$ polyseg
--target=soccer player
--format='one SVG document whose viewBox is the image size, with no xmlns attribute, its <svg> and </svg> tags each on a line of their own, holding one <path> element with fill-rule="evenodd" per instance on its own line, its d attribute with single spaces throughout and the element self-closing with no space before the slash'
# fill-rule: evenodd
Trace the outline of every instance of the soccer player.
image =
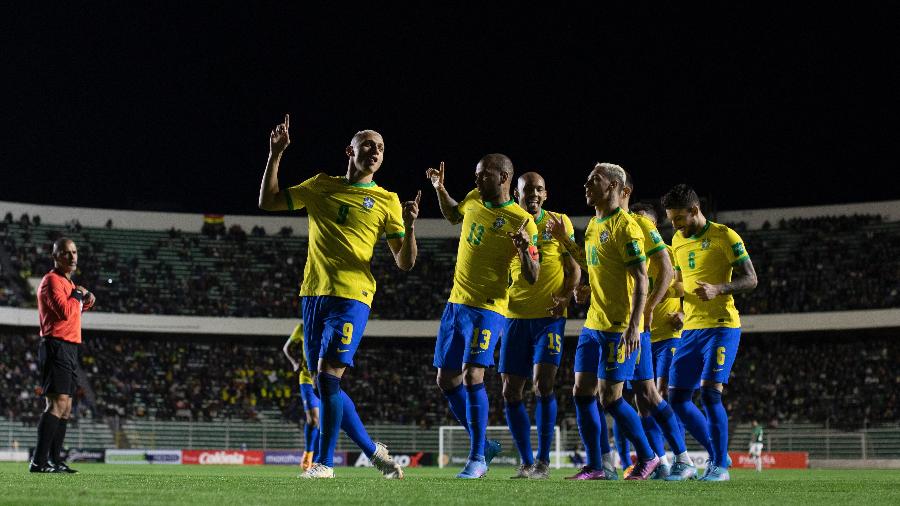
<svg viewBox="0 0 900 506">
<path fill-rule="evenodd" d="M 644 239 L 643 243 L 647 264 L 649 293 L 643 315 L 643 328 L 640 347 L 631 381 L 643 427 L 651 446 L 661 462 L 653 475 L 653 479 L 687 480 L 696 476 L 696 468 L 687 452 L 682 429 L 672 409 L 656 388 L 655 380 L 657 376 L 652 348 L 652 330 L 657 308 L 673 294 L 670 290 L 674 277 L 673 263 L 666 246 L 656 227 L 656 222 L 638 213 L 630 213 L 642 230 Z M 626 171 L 626 180 L 622 190 L 621 209 L 628 211 L 634 188 L 632 175 Z M 666 456 L 664 439 L 669 442 L 676 459 L 676 468 L 670 466 Z M 677 305 L 678 299 L 671 299 Z"/>
<path fill-rule="evenodd" d="M 38 289 L 38 310 L 41 340 L 39 352 L 42 391 L 46 399 L 46 410 L 42 413 L 37 427 L 38 439 L 29 467 L 29 472 L 42 473 L 77 473 L 61 459 L 68 421 L 71 415 L 72 399 L 77 387 L 78 354 L 81 341 L 81 313 L 93 307 L 96 301 L 95 296 L 85 288 L 74 283 L 71 278 L 77 268 L 78 252 L 75 243 L 66 237 L 54 241 L 52 252 L 54 268 L 43 277 Z"/>
<path fill-rule="evenodd" d="M 557 412 L 557 401 L 553 391 L 556 374 L 561 359 L 567 308 L 580 279 L 580 269 L 569 253 L 547 231 L 538 235 L 537 245 L 541 273 L 538 282 L 531 284 L 521 274 L 521 263 L 518 257 L 513 260 L 511 275 L 516 281 L 510 286 L 506 330 L 501 342 L 499 370 L 502 376 L 506 419 L 522 461 L 515 478 L 548 479 L 550 449 Z M 545 216 L 551 213 L 542 207 L 548 196 L 545 180 L 537 172 L 528 172 L 518 178 L 515 194 L 520 206 L 531 214 L 539 231 L 545 224 Z M 535 397 L 535 416 L 538 434 L 537 461 L 533 457 L 530 436 L 531 422 L 523 400 L 524 387 L 528 377 L 532 378 Z M 566 214 L 556 214 L 564 223 L 568 235 L 574 239 L 574 227 Z"/>
<path fill-rule="evenodd" d="M 644 234 L 634 218 L 621 208 L 622 190 L 627 176 L 620 166 L 609 163 L 597 163 L 584 184 L 587 204 L 595 208 L 596 217 L 591 220 L 585 232 L 585 248 L 581 249 L 567 236 L 562 221 L 550 215 L 547 227 L 553 237 L 560 241 L 581 266 L 587 270 L 591 289 L 591 300 L 587 318 L 576 348 L 574 397 L 579 430 L 586 449 L 588 464 L 570 479 L 583 480 L 616 479 L 604 416 L 600 412 L 595 393 L 599 384 L 603 409 L 609 412 L 635 447 L 639 459 L 627 480 L 646 480 L 661 462 L 647 441 L 638 413 L 622 398 L 623 382 L 632 376 L 640 345 L 640 336 L 647 291 L 646 257 L 643 252 Z"/>
<path fill-rule="evenodd" d="M 316 364 L 321 407 L 319 454 L 315 464 L 301 476 L 308 478 L 333 478 L 333 456 L 339 429 L 343 429 L 386 478 L 402 478 L 402 469 L 394 462 L 383 444 L 373 442 L 368 435 L 350 398 L 341 388 L 340 382 L 346 368 L 353 366 L 353 357 L 362 339 L 375 289 L 375 282 L 369 268 L 375 245 L 384 234 L 398 267 L 406 272 L 414 266 L 417 250 L 414 229 L 421 191 L 414 200 L 401 204 L 397 195 L 377 185 L 372 179 L 383 163 L 384 141 L 380 134 L 372 130 L 363 130 L 354 135 L 345 151 L 348 162 L 345 176 L 330 176 L 320 173 L 296 186 L 282 190 L 278 183 L 278 170 L 281 158 L 289 143 L 289 115 L 270 132 L 270 151 L 260 190 L 259 208 L 270 211 L 298 210 L 306 207 L 309 218 L 309 237 L 308 254 L 301 291 L 305 341 L 304 351 L 308 364 Z"/>
<path fill-rule="evenodd" d="M 752 420 L 752 431 L 751 440 L 749 448 L 749 454 L 750 460 L 754 462 L 757 472 L 762 472 L 762 460 L 761 455 L 763 448 L 763 429 L 757 420 Z"/>
<path fill-rule="evenodd" d="M 738 349 L 740 337 L 740 318 L 734 303 L 733 294 L 752 291 L 757 286 L 757 276 L 741 237 L 727 226 L 711 222 L 702 213 L 697 195 L 689 185 L 678 184 L 661 199 L 667 215 L 676 231 L 671 242 L 675 259 L 676 285 L 681 287 L 685 317 L 681 340 L 672 361 L 669 382 L 669 400 L 683 425 L 700 442 L 711 440 L 711 459 L 701 480 L 708 481 L 726 481 L 730 479 L 728 471 L 728 417 L 722 402 L 723 383 L 727 383 Z M 706 418 L 692 402 L 692 395 L 698 384 L 701 388 L 701 399 L 706 411 Z"/>
<path fill-rule="evenodd" d="M 304 344 L 303 324 L 299 323 L 295 328 L 283 346 L 283 352 L 299 375 L 299 394 L 305 415 L 304 433 L 305 437 L 305 449 L 302 461 L 301 468 L 305 471 L 311 467 L 318 449 L 318 444 L 320 431 L 319 426 L 319 399 L 314 390 L 314 385 L 312 375 L 308 369 L 303 350 Z"/>
<path fill-rule="evenodd" d="M 499 449 L 499 443 L 485 441 L 489 405 L 484 383 L 484 368 L 494 366 L 494 350 L 505 329 L 505 316 L 508 304 L 511 261 L 517 257 L 520 263 L 519 276 L 531 285 L 538 281 L 540 269 L 537 247 L 537 228 L 530 214 L 516 204 L 510 196 L 513 167 L 511 160 L 503 154 L 488 154 L 478 162 L 475 172 L 476 187 L 459 203 L 452 199 L 444 187 L 444 164 L 437 170 L 430 168 L 425 172 L 435 189 L 443 216 L 453 224 L 462 223 L 453 287 L 442 317 L 436 343 L 433 365 L 437 368 L 437 383 L 447 399 L 454 416 L 470 434 L 470 452 L 464 469 L 458 474 L 458 478 L 480 478 L 487 472 L 488 464 Z"/>
</svg>

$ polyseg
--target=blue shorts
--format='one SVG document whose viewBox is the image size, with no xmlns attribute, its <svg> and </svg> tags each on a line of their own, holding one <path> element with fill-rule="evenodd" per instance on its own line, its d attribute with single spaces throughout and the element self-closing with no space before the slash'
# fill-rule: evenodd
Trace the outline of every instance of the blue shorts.
<svg viewBox="0 0 900 506">
<path fill-rule="evenodd" d="M 455 303 L 447 303 L 441 319 L 435 349 L 433 365 L 438 368 L 461 371 L 463 364 L 473 364 L 489 367 L 494 366 L 494 351 L 497 341 L 500 340 L 505 329 L 506 318 L 497 312 Z"/>
<path fill-rule="evenodd" d="M 613 382 L 622 382 L 630 379 L 633 373 L 636 359 L 638 353 L 634 352 L 627 356 L 625 355 L 622 341 L 623 333 L 605 332 L 583 328 L 577 344 L 575 359 L 575 372 L 587 372 L 596 373 L 598 378 Z"/>
<path fill-rule="evenodd" d="M 302 301 L 302 312 L 305 332 L 304 351 L 307 363 L 312 371 L 317 370 L 319 358 L 325 358 L 352 367 L 353 358 L 362 338 L 367 322 L 370 310 L 369 306 L 356 300 L 332 296 L 303 296 Z"/>
<path fill-rule="evenodd" d="M 706 380 L 727 384 L 739 345 L 741 328 L 708 328 L 710 329 L 684 330 L 679 345 L 672 360 L 670 371 L 670 386 L 678 388 L 693 389 L 698 388 L 700 380 Z"/>
<path fill-rule="evenodd" d="M 299 395 L 302 402 L 304 411 L 308 411 L 312 409 L 320 407 L 320 402 L 318 397 L 315 392 L 313 385 L 309 384 L 300 384 Z"/>
<path fill-rule="evenodd" d="M 655 372 L 657 378 L 664 378 L 668 383 L 669 377 L 669 372 L 672 362 L 673 357 L 680 343 L 680 338 L 672 338 L 652 343 L 653 360 L 655 364 Z"/>
<path fill-rule="evenodd" d="M 654 364 L 652 352 L 651 336 L 649 332 L 642 332 L 640 335 L 640 347 L 636 353 L 634 372 L 630 380 L 634 381 L 655 380 Z"/>
<path fill-rule="evenodd" d="M 561 360 L 565 322 L 565 318 L 558 318 L 549 317 L 533 319 L 507 319 L 505 332 L 501 341 L 500 358 L 498 372 L 505 373 L 531 378 L 534 364 L 542 363 L 551 364 L 558 367 Z"/>
</svg>

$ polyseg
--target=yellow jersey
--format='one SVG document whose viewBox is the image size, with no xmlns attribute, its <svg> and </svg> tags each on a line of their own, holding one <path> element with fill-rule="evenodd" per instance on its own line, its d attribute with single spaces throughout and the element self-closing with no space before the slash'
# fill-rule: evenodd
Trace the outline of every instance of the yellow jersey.
<svg viewBox="0 0 900 506">
<path fill-rule="evenodd" d="M 553 295 L 558 294 L 564 283 L 563 257 L 569 255 L 565 248 L 545 230 L 540 229 L 545 223 L 548 211 L 542 209 L 535 222 L 538 230 L 537 244 L 540 262 L 540 273 L 537 283 L 531 284 L 521 276 L 521 261 L 517 254 L 513 259 L 510 271 L 510 278 L 516 281 L 510 286 L 509 293 L 508 317 L 525 319 L 544 318 L 549 316 L 547 309 L 553 306 Z M 553 213 L 563 221 L 567 235 L 574 241 L 574 228 L 568 216 L 564 214 Z"/>
<path fill-rule="evenodd" d="M 677 330 L 672 326 L 671 319 L 671 314 L 680 311 L 681 307 L 680 298 L 670 297 L 672 285 L 667 288 L 667 294 L 654 309 L 653 314 L 653 319 L 650 326 L 651 336 L 651 342 L 656 342 L 681 337 L 681 330 Z M 655 281 L 659 279 L 659 269 L 652 261 L 648 266 L 648 276 L 650 284 L 648 295 L 653 290 Z M 670 246 L 665 245 L 665 253 L 659 254 L 668 254 L 674 267 L 674 255 Z"/>
<path fill-rule="evenodd" d="M 383 234 L 388 238 L 404 237 L 401 205 L 397 195 L 371 183 L 349 183 L 345 177 L 331 176 L 321 173 L 298 185 L 288 188 L 284 193 L 289 210 L 307 209 L 309 217 L 309 233 L 308 254 L 300 296 L 334 296 L 357 300 L 370 306 L 377 285 L 369 269 L 375 244 Z"/>
<path fill-rule="evenodd" d="M 307 365 L 305 356 L 304 343 L 304 333 L 302 324 L 298 324 L 293 331 L 290 337 L 291 341 L 299 344 L 302 351 L 300 358 L 299 377 L 299 384 L 306 384 L 313 385 L 312 375 Z"/>
<path fill-rule="evenodd" d="M 496 206 L 482 200 L 479 190 L 474 189 L 458 205 L 456 209 L 463 218 L 453 284 L 449 302 L 490 310 L 507 316 L 510 280 L 510 266 L 518 251 L 506 233 L 517 231 L 524 220 L 528 220 L 525 229 L 534 246 L 537 242 L 537 228 L 531 215 L 512 200 Z"/>
<path fill-rule="evenodd" d="M 712 284 L 730 283 L 734 267 L 750 259 L 739 234 L 727 226 L 707 220 L 706 225 L 697 234 L 687 238 L 679 231 L 673 237 L 674 264 L 676 271 L 681 273 L 684 289 L 685 330 L 721 327 L 730 328 L 740 328 L 740 319 L 732 295 L 720 295 L 709 301 L 703 301 L 693 292 L 697 287 L 697 280 Z"/>
<path fill-rule="evenodd" d="M 618 207 L 612 214 L 603 218 L 591 218 L 585 233 L 585 256 L 591 291 L 591 301 L 585 324 L 585 328 L 607 332 L 623 332 L 629 324 L 634 284 L 634 280 L 627 272 L 628 267 L 647 261 L 642 249 L 645 239 L 642 229 L 635 219 Z"/>
</svg>

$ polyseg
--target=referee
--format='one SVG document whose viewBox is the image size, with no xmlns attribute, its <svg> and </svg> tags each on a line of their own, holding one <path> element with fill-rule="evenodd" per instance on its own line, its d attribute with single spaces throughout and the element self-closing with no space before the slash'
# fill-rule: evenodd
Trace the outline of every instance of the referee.
<svg viewBox="0 0 900 506">
<path fill-rule="evenodd" d="M 77 386 L 78 353 L 81 340 L 81 313 L 94 305 L 95 297 L 85 287 L 75 285 L 70 277 L 77 267 L 78 253 L 75 243 L 66 237 L 54 241 L 52 256 L 55 267 L 43 277 L 38 290 L 38 306 L 41 340 L 39 352 L 43 393 L 47 400 L 47 406 L 38 423 L 38 440 L 29 468 L 29 472 L 46 473 L 73 473 L 77 472 L 66 465 L 61 456 L 68 420 L 71 414 L 72 398 Z"/>
</svg>

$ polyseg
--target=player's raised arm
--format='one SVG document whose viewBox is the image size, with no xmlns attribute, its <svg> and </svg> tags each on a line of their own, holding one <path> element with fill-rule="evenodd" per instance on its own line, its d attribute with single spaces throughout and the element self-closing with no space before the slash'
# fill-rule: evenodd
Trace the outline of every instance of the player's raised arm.
<svg viewBox="0 0 900 506">
<path fill-rule="evenodd" d="M 540 268 L 539 257 L 537 247 L 533 243 L 526 230 L 526 226 L 531 222 L 530 218 L 526 218 L 522 222 L 517 231 L 508 233 L 508 235 L 517 249 L 517 253 L 521 262 L 521 271 L 523 276 L 529 283 L 533 284 L 539 279 Z"/>
<path fill-rule="evenodd" d="M 649 282 L 648 280 L 646 262 L 638 262 L 627 267 L 627 274 L 635 280 L 631 301 L 632 305 L 629 317 L 629 323 L 623 336 L 624 343 L 626 350 L 626 354 L 630 354 L 640 346 L 640 320 L 646 305 L 647 295 Z"/>
<path fill-rule="evenodd" d="M 584 249 L 581 247 L 570 238 L 565 228 L 565 225 L 561 217 L 548 211 L 546 229 L 566 250 L 574 261 L 583 269 L 587 270 L 587 264 Z"/>
<path fill-rule="evenodd" d="M 299 361 L 292 355 L 290 350 L 294 342 L 292 338 L 289 336 L 283 347 L 283 352 L 292 365 L 295 372 L 299 369 L 300 365 Z"/>
<path fill-rule="evenodd" d="M 757 276 L 751 260 L 748 258 L 734 267 L 731 282 L 720 284 L 711 284 L 701 281 L 697 281 L 697 288 L 693 291 L 701 300 L 706 301 L 710 300 L 719 295 L 725 295 L 743 293 L 749 292 L 755 289 L 757 285 Z"/>
<path fill-rule="evenodd" d="M 289 117 L 287 113 L 283 123 L 276 126 L 270 133 L 269 144 L 270 150 L 266 167 L 262 180 L 258 204 L 260 209 L 271 211 L 277 211 L 288 210 L 288 205 L 280 191 L 278 181 L 278 171 L 282 155 L 284 151 L 290 143 L 289 132 Z"/>
<path fill-rule="evenodd" d="M 426 172 L 426 176 L 431 182 L 437 195 L 441 212 L 444 217 L 452 224 L 457 224 L 462 221 L 462 217 L 457 210 L 458 202 L 453 199 L 446 190 L 444 186 L 444 162 L 441 161 L 438 169 L 428 168 Z"/>
<path fill-rule="evenodd" d="M 419 207 L 421 199 L 421 191 L 418 192 L 414 200 L 408 201 L 402 203 L 402 218 L 404 226 L 404 236 L 402 238 L 392 238 L 387 241 L 394 256 L 396 264 L 401 270 L 408 271 L 414 267 L 417 256 L 417 245 L 415 235 L 415 221 L 419 213 Z"/>
</svg>

